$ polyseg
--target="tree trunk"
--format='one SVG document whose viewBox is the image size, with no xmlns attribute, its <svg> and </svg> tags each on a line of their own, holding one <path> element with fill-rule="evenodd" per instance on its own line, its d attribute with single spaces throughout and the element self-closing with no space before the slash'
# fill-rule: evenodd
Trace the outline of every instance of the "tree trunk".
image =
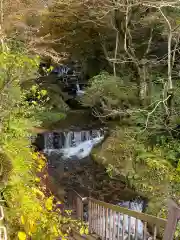
<svg viewBox="0 0 180 240">
<path fill-rule="evenodd" d="M 139 80 L 139 96 L 141 105 L 145 106 L 146 105 L 150 102 L 151 94 L 151 85 L 149 81 L 148 75 L 147 68 L 145 64 L 142 65 L 142 66 L 138 68 Z"/>
</svg>

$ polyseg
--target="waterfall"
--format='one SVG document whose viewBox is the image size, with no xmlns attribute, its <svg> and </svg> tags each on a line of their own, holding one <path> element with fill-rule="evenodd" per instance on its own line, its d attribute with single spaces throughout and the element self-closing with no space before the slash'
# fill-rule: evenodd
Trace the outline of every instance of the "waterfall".
<svg viewBox="0 0 180 240">
<path fill-rule="evenodd" d="M 44 145 L 45 149 L 50 149 L 50 150 L 54 149 L 53 140 L 53 133 L 47 133 L 44 139 L 44 143 L 45 147 Z"/>
<path fill-rule="evenodd" d="M 77 91 L 80 91 L 81 90 L 78 82 L 76 85 Z"/>
<path fill-rule="evenodd" d="M 63 155 L 63 158 L 67 159 L 69 158 L 74 159 L 76 158 L 81 159 L 89 155 L 93 147 L 102 141 L 104 137 L 104 132 L 101 130 L 88 130 L 86 131 L 79 131 L 59 132 L 55 132 L 47 133 L 43 134 L 44 138 L 44 152 L 48 154 L 50 154 L 53 152 L 58 152 Z"/>
<path fill-rule="evenodd" d="M 81 96 L 86 92 L 82 90 L 81 91 L 79 83 L 76 83 L 76 94 L 77 96 Z"/>
</svg>

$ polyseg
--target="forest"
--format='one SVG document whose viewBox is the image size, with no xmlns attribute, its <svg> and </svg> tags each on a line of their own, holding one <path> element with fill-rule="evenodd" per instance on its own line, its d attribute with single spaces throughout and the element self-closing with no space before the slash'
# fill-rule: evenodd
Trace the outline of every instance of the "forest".
<svg viewBox="0 0 180 240">
<path fill-rule="evenodd" d="M 167 218 L 167 202 L 170 198 L 180 205 L 180 112 L 180 61 L 180 2 L 176 0 L 55 0 L 0 0 L 0 127 L 1 131 L 0 140 L 0 189 L 5 211 L 5 222 L 9 239 L 27 240 L 67 239 L 73 225 L 82 227 L 79 223 L 70 218 L 69 214 L 62 215 L 59 209 L 55 210 L 55 206 L 59 201 L 44 184 L 48 178 L 46 158 L 32 146 L 31 139 L 36 136 L 34 129 L 41 128 L 49 128 L 58 122 L 61 129 L 61 122 L 65 121 L 72 107 L 72 103 L 64 92 L 62 84 L 57 82 L 49 73 L 58 66 L 76 62 L 80 67 L 80 73 L 84 86 L 83 95 L 77 99 L 76 105 L 91 112 L 91 118 L 97 120 L 108 128 L 108 133 L 102 144 L 93 149 L 91 156 L 95 162 L 104 166 L 110 178 L 116 177 L 120 179 L 129 187 L 148 200 L 147 213 L 163 218 Z M 71 121 L 77 121 L 72 117 Z"/>
</svg>

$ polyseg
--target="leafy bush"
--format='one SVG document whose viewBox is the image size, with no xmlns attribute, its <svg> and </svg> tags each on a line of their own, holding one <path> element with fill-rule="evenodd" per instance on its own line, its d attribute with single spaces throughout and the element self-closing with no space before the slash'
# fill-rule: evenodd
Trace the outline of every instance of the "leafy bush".
<svg viewBox="0 0 180 240">
<path fill-rule="evenodd" d="M 30 143 L 31 129 L 35 126 L 39 125 L 44 121 L 47 110 L 44 105 L 46 92 L 41 91 L 36 96 L 35 102 L 27 101 L 27 92 L 21 88 L 21 83 L 29 78 L 35 77 L 38 65 L 38 58 L 31 58 L 23 54 L 8 52 L 1 52 L 0 56 L 0 128 L 1 132 L 0 139 L 1 192 L 3 193 L 7 206 L 5 210 L 9 239 L 20 239 L 20 240 L 32 238 L 33 239 L 54 239 L 58 237 L 66 238 L 69 227 L 62 230 L 62 226 L 73 223 L 69 217 L 63 217 L 59 211 L 54 211 L 53 198 L 52 194 L 48 195 L 45 194 L 45 187 L 37 176 L 37 173 L 43 170 L 46 165 L 45 159 L 33 153 L 33 149 L 29 149 Z M 37 93 L 38 89 L 34 87 L 28 91 L 32 93 Z M 59 113 L 58 120 L 63 116 Z"/>
<path fill-rule="evenodd" d="M 116 115 L 116 110 L 118 110 L 118 114 L 121 115 L 125 114 L 123 111 L 127 109 L 131 106 L 135 106 L 137 103 L 137 89 L 136 85 L 125 83 L 121 79 L 117 77 L 113 77 L 113 76 L 105 72 L 103 72 L 98 75 L 92 78 L 84 96 L 82 100 L 82 103 L 86 106 L 88 106 L 94 108 L 98 108 L 105 113 L 112 115 Z M 121 112 L 122 109 L 122 113 Z"/>
<path fill-rule="evenodd" d="M 141 136 L 137 136 L 133 128 L 127 128 L 125 127 L 120 129 L 116 128 L 106 140 L 101 147 L 94 151 L 94 155 L 96 160 L 104 164 L 107 168 L 110 175 L 123 176 L 126 181 L 127 185 L 132 188 L 138 193 L 142 196 L 146 197 L 150 200 L 148 207 L 147 212 L 153 214 L 157 215 L 158 214 L 163 215 L 166 204 L 166 200 L 170 197 L 178 202 L 180 197 L 179 192 L 180 188 L 179 165 L 175 168 L 172 164 L 172 153 L 166 154 L 170 148 L 165 149 L 165 145 L 164 147 L 157 145 L 152 148 L 146 145 L 147 141 L 143 142 Z M 176 148 L 174 148 L 173 157 L 173 162 L 174 159 Z M 171 149 L 173 149 L 173 145 L 171 145 Z"/>
</svg>

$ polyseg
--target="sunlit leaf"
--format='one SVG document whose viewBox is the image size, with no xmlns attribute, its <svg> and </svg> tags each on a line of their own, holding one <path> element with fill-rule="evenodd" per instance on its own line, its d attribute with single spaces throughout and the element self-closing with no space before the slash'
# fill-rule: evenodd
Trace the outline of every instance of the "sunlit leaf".
<svg viewBox="0 0 180 240">
<path fill-rule="evenodd" d="M 79 232 L 81 236 L 82 235 L 85 233 L 85 228 L 83 227 L 85 226 L 81 227 Z"/>
<path fill-rule="evenodd" d="M 87 228 L 85 228 L 85 234 L 88 235 L 89 233 L 89 229 Z"/>
<path fill-rule="evenodd" d="M 45 205 L 46 209 L 48 210 L 52 210 L 53 206 L 53 201 L 54 197 L 52 197 L 54 196 L 50 197 L 46 200 Z"/>
<path fill-rule="evenodd" d="M 24 226 L 25 222 L 24 217 L 22 215 L 21 217 L 21 222 Z"/>
<path fill-rule="evenodd" d="M 18 239 L 21 240 L 26 240 L 27 239 L 26 234 L 25 232 L 18 232 Z"/>
</svg>

